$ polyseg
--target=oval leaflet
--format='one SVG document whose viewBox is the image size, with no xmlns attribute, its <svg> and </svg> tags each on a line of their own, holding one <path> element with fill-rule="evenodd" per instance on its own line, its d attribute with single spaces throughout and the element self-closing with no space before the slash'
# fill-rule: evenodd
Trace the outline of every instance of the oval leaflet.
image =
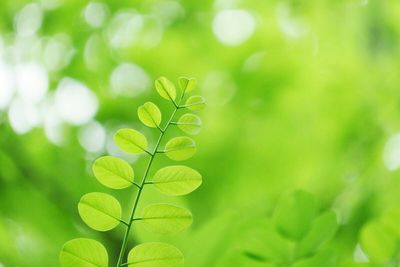
<svg viewBox="0 0 400 267">
<path fill-rule="evenodd" d="M 108 267 L 108 254 L 104 246 L 99 242 L 95 240 L 84 238 L 79 238 L 71 240 L 64 244 L 59 257 L 61 267 L 91 267 L 95 266 L 100 267 Z"/>
<path fill-rule="evenodd" d="M 166 154 L 169 158 L 173 160 L 180 161 L 185 160 L 190 158 L 195 154 L 196 150 L 196 145 L 194 140 L 188 137 L 184 136 L 180 137 L 176 137 L 169 140 L 165 146 L 165 150 Z"/>
<path fill-rule="evenodd" d="M 197 116 L 193 114 L 189 113 L 188 113 L 181 116 L 178 121 L 177 124 L 180 129 L 188 134 L 195 135 L 199 133 L 201 129 L 202 125 L 202 123 L 201 119 Z"/>
<path fill-rule="evenodd" d="M 121 129 L 117 131 L 118 132 L 114 135 L 114 139 L 119 148 L 125 152 L 134 154 L 137 153 L 145 152 L 147 148 L 148 143 L 146 137 L 141 133 L 135 130 L 131 129 Z"/>
<path fill-rule="evenodd" d="M 110 188 L 115 189 L 122 189 L 131 186 L 133 182 L 134 178 L 134 172 L 130 164 L 123 160 L 115 157 L 109 156 L 105 156 L 97 159 L 94 163 L 92 168 L 95 176 L 98 181 L 102 184 Z"/>
<path fill-rule="evenodd" d="M 180 165 L 172 166 L 165 167 L 161 169 L 156 172 L 153 178 L 153 182 L 156 188 L 161 192 L 167 195 L 175 196 L 179 196 L 189 194 L 200 186 L 202 182 L 202 177 L 200 173 L 193 169 L 186 166 Z"/>
<path fill-rule="evenodd" d="M 131 267 L 184 267 L 184 258 L 182 252 L 174 246 L 168 244 L 155 242 L 141 244 L 135 247 L 129 252 L 128 259 L 128 266 Z"/>
<path fill-rule="evenodd" d="M 159 127 L 162 118 L 160 109 L 153 103 L 151 102 L 146 102 L 146 103 L 139 107 L 138 110 L 138 116 L 141 122 L 147 126 L 150 127 L 154 128 Z"/>
<path fill-rule="evenodd" d="M 102 231 L 106 231 L 110 230 L 114 228 L 120 223 L 122 210 L 120 204 L 117 199 L 110 195 L 105 193 L 94 192 L 83 195 L 78 205 L 78 210 L 80 215 L 82 219 L 87 225 L 95 230 Z"/>
</svg>

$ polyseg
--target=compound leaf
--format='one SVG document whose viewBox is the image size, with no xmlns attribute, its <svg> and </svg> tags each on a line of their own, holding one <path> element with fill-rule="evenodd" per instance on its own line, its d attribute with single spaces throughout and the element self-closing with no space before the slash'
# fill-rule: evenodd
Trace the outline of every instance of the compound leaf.
<svg viewBox="0 0 400 267">
<path fill-rule="evenodd" d="M 157 171 L 153 177 L 153 181 L 157 189 L 161 192 L 167 195 L 176 196 L 185 195 L 190 193 L 196 189 L 201 185 L 202 181 L 202 177 L 200 173 L 193 169 L 186 166 L 180 165 L 172 166 L 165 167 Z"/>
<path fill-rule="evenodd" d="M 278 204 L 274 214 L 274 218 L 276 227 L 279 232 L 286 237 L 297 241 L 302 239 L 309 230 L 312 222 L 314 218 L 316 211 L 316 204 L 314 199 L 312 195 L 304 191 L 297 191 L 289 195 L 282 197 Z"/>
<path fill-rule="evenodd" d="M 146 103 L 139 107 L 138 110 L 138 116 L 141 122 L 147 126 L 150 127 L 154 128 L 159 127 L 162 118 L 160 109 L 153 103 L 151 102 L 146 102 Z"/>
<path fill-rule="evenodd" d="M 134 172 L 130 164 L 123 160 L 115 157 L 109 156 L 105 156 L 97 159 L 94 163 L 92 168 L 95 176 L 98 181 L 102 184 L 110 188 L 115 189 L 122 189 L 131 186 L 133 182 L 134 178 Z"/>
<path fill-rule="evenodd" d="M 137 131 L 132 129 L 121 129 L 117 131 L 118 132 L 114 135 L 114 139 L 119 148 L 125 152 L 130 153 L 138 153 L 145 152 L 147 148 L 148 143 L 146 138 L 144 135 Z"/>
<path fill-rule="evenodd" d="M 180 250 L 173 246 L 168 244 L 155 242 L 141 244 L 135 247 L 129 252 L 128 259 L 128 266 L 131 267 L 184 267 L 184 257 Z"/>
<path fill-rule="evenodd" d="M 179 80 L 179 85 L 183 93 L 184 94 L 190 92 L 194 90 L 197 84 L 197 83 L 196 79 L 192 78 L 180 77 Z"/>
<path fill-rule="evenodd" d="M 155 232 L 163 234 L 167 234 L 178 233 L 183 231 L 189 227 L 192 223 L 193 218 L 189 210 L 184 208 L 168 204 L 154 204 L 148 206 L 144 208 L 141 220 L 149 231 Z"/>
<path fill-rule="evenodd" d="M 203 97 L 199 95 L 195 95 L 188 98 L 185 105 L 189 110 L 196 111 L 201 110 L 205 107 L 206 103 L 204 98 Z"/>
<path fill-rule="evenodd" d="M 71 240 L 64 244 L 59 257 L 61 267 L 108 267 L 108 254 L 104 246 L 99 242 L 95 240 L 84 238 L 80 238 Z"/>
<path fill-rule="evenodd" d="M 175 102 L 174 101 L 176 97 L 176 90 L 174 84 L 166 78 L 164 77 L 160 77 L 155 81 L 155 85 L 156 89 L 160 96 L 164 98 L 173 102 Z"/>
<path fill-rule="evenodd" d="M 188 134 L 195 135 L 199 133 L 201 129 L 202 125 L 202 123 L 201 119 L 197 116 L 193 114 L 188 113 L 181 116 L 177 124 L 180 129 Z"/>
<path fill-rule="evenodd" d="M 120 223 L 121 217 L 121 206 L 117 199 L 112 196 L 108 194 L 96 192 L 92 192 L 84 195 L 81 199 L 78 205 L 78 210 L 81 217 L 84 222 L 90 227 L 96 230 L 101 231 L 106 231 L 110 230 L 114 228 Z"/>
<path fill-rule="evenodd" d="M 194 140 L 188 137 L 175 137 L 168 141 L 165 147 L 165 151 L 167 156 L 171 159 L 173 160 L 180 161 L 185 160 L 190 158 L 195 154 L 196 150 L 196 145 Z"/>
</svg>

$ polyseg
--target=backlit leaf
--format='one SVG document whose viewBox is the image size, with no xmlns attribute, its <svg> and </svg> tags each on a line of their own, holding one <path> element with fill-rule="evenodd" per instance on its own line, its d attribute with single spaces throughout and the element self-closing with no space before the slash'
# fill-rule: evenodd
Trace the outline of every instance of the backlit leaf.
<svg viewBox="0 0 400 267">
<path fill-rule="evenodd" d="M 94 162 L 93 167 L 93 172 L 97 180 L 102 184 L 110 188 L 115 189 L 122 189 L 131 186 L 133 182 L 134 178 L 134 172 L 130 164 L 123 160 L 115 157 L 109 156 L 106 156 L 99 158 Z"/>
<path fill-rule="evenodd" d="M 202 125 L 201 119 L 197 116 L 189 113 L 187 114 L 182 115 L 178 121 L 178 126 L 180 129 L 188 134 L 196 135 L 197 134 L 200 132 Z"/>
<path fill-rule="evenodd" d="M 190 92 L 194 90 L 197 84 L 197 83 L 196 79 L 192 78 L 180 77 L 179 80 L 179 84 L 181 89 L 184 94 Z"/>
<path fill-rule="evenodd" d="M 90 227 L 96 230 L 101 231 L 106 231 L 110 230 L 114 228 L 120 223 L 121 215 L 121 207 L 117 199 L 110 195 L 104 193 L 95 192 L 86 194 L 82 197 L 78 205 L 78 210 L 81 217 L 84 222 Z"/>
<path fill-rule="evenodd" d="M 77 238 L 79 239 L 74 239 L 65 243 L 60 254 L 60 263 L 61 267 L 108 267 L 108 254 L 105 248 L 102 244 L 95 240 L 84 238 Z"/>
<path fill-rule="evenodd" d="M 166 154 L 169 158 L 173 160 L 180 161 L 185 160 L 190 158 L 195 154 L 196 150 L 196 145 L 193 139 L 192 139 L 188 137 L 175 137 L 168 141 L 165 147 Z"/>
<path fill-rule="evenodd" d="M 315 215 L 316 211 L 316 204 L 314 199 L 312 195 L 306 192 L 302 191 L 296 191 L 291 194 L 281 198 L 278 204 L 274 214 L 274 218 L 276 227 L 281 234 L 288 238 L 295 240 L 299 240 L 309 231 L 310 227 Z"/>
<path fill-rule="evenodd" d="M 118 132 L 114 135 L 114 139 L 119 148 L 125 152 L 130 153 L 140 153 L 146 151 L 148 143 L 146 138 L 144 135 L 137 131 L 132 129 L 121 129 L 117 131 Z"/>
<path fill-rule="evenodd" d="M 138 116 L 142 123 L 149 127 L 155 128 L 160 125 L 161 121 L 161 113 L 159 109 L 154 103 L 150 102 L 146 102 L 146 103 L 139 107 L 138 110 Z"/>
<path fill-rule="evenodd" d="M 187 99 L 185 106 L 190 110 L 195 111 L 200 110 L 204 108 L 206 104 L 205 100 L 202 96 L 196 95 L 197 96 L 192 96 Z"/>
<path fill-rule="evenodd" d="M 180 250 L 173 246 L 168 244 L 155 242 L 141 244 L 135 247 L 129 252 L 128 259 L 128 266 L 131 267 L 184 267 L 184 257 Z"/>
<path fill-rule="evenodd" d="M 164 77 L 159 77 L 155 82 L 155 86 L 157 91 L 160 95 L 162 97 L 168 100 L 173 101 L 175 100 L 176 96 L 176 90 L 174 84 L 166 78 Z"/>
<path fill-rule="evenodd" d="M 151 231 L 164 234 L 177 233 L 181 232 L 186 229 L 191 225 L 193 220 L 192 215 L 189 210 L 183 208 L 168 204 L 154 204 L 144 208 L 141 221 L 145 224 L 146 228 Z"/>
<path fill-rule="evenodd" d="M 177 196 L 182 195 L 188 194 L 196 189 L 201 185 L 202 181 L 202 177 L 200 173 L 193 169 L 185 166 L 179 165 L 171 166 L 165 167 L 157 171 L 153 177 L 153 181 L 157 189 L 161 192 L 167 195 Z"/>
</svg>

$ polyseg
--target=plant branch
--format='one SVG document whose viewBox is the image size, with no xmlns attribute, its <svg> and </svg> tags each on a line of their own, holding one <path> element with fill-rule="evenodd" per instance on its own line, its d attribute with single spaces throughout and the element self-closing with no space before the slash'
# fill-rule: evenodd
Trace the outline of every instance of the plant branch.
<svg viewBox="0 0 400 267">
<path fill-rule="evenodd" d="M 126 229 L 121 248 L 117 264 L 117 267 L 122 267 L 128 265 L 122 263 L 126 251 L 129 235 L 132 225 L 135 220 L 134 216 L 138 206 L 139 200 L 143 190 L 144 185 L 146 184 L 146 180 L 154 159 L 157 153 L 157 151 L 163 138 L 165 133 L 169 127 L 175 115 L 179 108 L 180 103 L 185 95 L 182 94 L 177 105 L 172 99 L 172 102 L 175 107 L 164 129 L 160 129 L 161 132 L 154 148 L 153 153 L 146 151 L 145 152 L 151 155 L 146 168 L 140 185 L 137 193 L 135 199 L 130 217 L 129 222 Z"/>
</svg>

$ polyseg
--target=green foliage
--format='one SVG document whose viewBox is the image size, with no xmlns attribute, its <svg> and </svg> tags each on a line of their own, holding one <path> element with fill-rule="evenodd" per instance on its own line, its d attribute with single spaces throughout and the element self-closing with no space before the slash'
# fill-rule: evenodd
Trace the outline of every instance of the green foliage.
<svg viewBox="0 0 400 267">
<path fill-rule="evenodd" d="M 371 262 L 371 266 L 398 266 L 400 263 L 400 232 L 399 228 L 400 214 L 400 208 L 396 208 L 388 211 L 379 218 L 368 222 L 362 229 L 360 235 L 360 243 L 363 250 L 368 256 Z"/>
<path fill-rule="evenodd" d="M 129 236 L 135 222 L 140 222 L 150 231 L 162 234 L 174 234 L 186 230 L 192 223 L 193 218 L 191 212 L 184 208 L 169 204 L 157 203 L 145 207 L 141 213 L 142 217 L 136 217 L 140 197 L 145 186 L 155 186 L 160 192 L 170 196 L 177 196 L 189 194 L 200 186 L 202 182 L 202 176 L 195 170 L 183 165 L 176 165 L 164 167 L 158 170 L 151 181 L 146 181 L 155 157 L 163 153 L 169 158 L 175 160 L 186 160 L 193 156 L 196 150 L 195 140 L 185 136 L 173 138 L 165 144 L 165 150 L 159 149 L 166 131 L 172 125 L 176 125 L 187 133 L 198 133 L 201 123 L 200 119 L 192 114 L 182 115 L 180 121 L 173 121 L 177 112 L 189 107 L 181 105 L 186 93 L 192 91 L 196 83 L 194 79 L 182 78 L 178 81 L 183 92 L 176 103 L 176 91 L 174 85 L 166 77 L 161 77 L 155 83 L 157 92 L 164 98 L 173 102 L 174 110 L 162 129 L 161 125 L 161 111 L 153 102 L 147 102 L 138 108 L 138 116 L 142 123 L 151 128 L 156 128 L 159 132 L 159 137 L 151 152 L 149 151 L 147 138 L 141 133 L 132 129 L 120 129 L 114 136 L 115 143 L 126 153 L 140 153 L 145 152 L 149 157 L 148 164 L 144 172 L 143 178 L 138 182 L 134 181 L 134 172 L 130 164 L 123 160 L 112 156 L 103 156 L 94 161 L 92 169 L 97 180 L 103 185 L 112 189 L 123 189 L 133 185 L 136 191 L 131 213 L 128 220 L 122 220 L 122 208 L 117 199 L 108 194 L 95 192 L 84 195 L 77 206 L 82 219 L 89 227 L 99 231 L 108 231 L 122 223 L 126 228 L 116 266 L 169 267 L 178 267 L 183 266 L 183 255 L 178 249 L 171 245 L 160 243 L 145 243 L 137 246 L 130 251 L 128 257 L 126 253 Z M 108 257 L 105 248 L 96 241 L 85 239 L 76 239 L 66 243 L 61 253 L 60 262 L 62 267 L 108 266 Z"/>
<path fill-rule="evenodd" d="M 196 96 L 192 96 L 187 99 L 186 104 L 185 106 L 190 110 L 194 111 L 198 111 L 203 109 L 205 107 L 206 103 L 205 99 L 201 96 L 197 95 Z"/>
<path fill-rule="evenodd" d="M 91 267 L 95 266 L 100 267 L 108 267 L 108 255 L 106 250 L 102 244 L 97 241 L 91 239 L 81 238 L 77 238 L 79 239 L 74 239 L 65 243 L 60 254 L 60 263 L 62 267 Z"/>
<path fill-rule="evenodd" d="M 154 204 L 148 206 L 143 209 L 141 220 L 146 226 L 148 230 L 158 233 L 167 234 L 179 233 L 187 229 L 192 223 L 192 214 L 187 209 L 168 204 Z"/>
<path fill-rule="evenodd" d="M 177 161 L 181 161 L 186 160 L 190 158 L 195 154 L 196 150 L 196 145 L 194 140 L 188 137 L 184 136 L 180 137 L 176 137 L 169 140 L 165 146 L 165 152 L 168 157 L 173 160 Z"/>
<path fill-rule="evenodd" d="M 122 189 L 130 186 L 133 184 L 134 176 L 134 172 L 131 166 L 125 161 L 121 159 L 115 157 L 109 156 L 105 156 L 97 159 L 94 163 L 92 168 L 95 176 L 100 183 L 110 188 L 115 189 Z"/>
<path fill-rule="evenodd" d="M 316 201 L 312 195 L 303 191 L 296 191 L 288 195 L 282 197 L 275 210 L 272 219 L 259 224 L 259 226 L 251 228 L 247 234 L 247 240 L 249 241 L 244 243 L 244 252 L 250 260 L 274 264 L 277 266 L 294 266 L 298 267 L 329 266 L 333 266 L 332 254 L 322 247 L 333 237 L 337 230 L 338 226 L 336 216 L 333 211 L 326 211 L 317 215 Z"/>
<path fill-rule="evenodd" d="M 121 129 L 117 131 L 117 132 L 114 136 L 115 143 L 120 147 L 120 149 L 127 153 L 133 153 L 131 154 L 146 152 L 147 150 L 148 143 L 146 137 L 141 133 L 135 130 L 131 129 Z"/>
<path fill-rule="evenodd" d="M 153 181 L 157 189 L 161 192 L 167 195 L 176 196 L 185 195 L 190 193 L 196 189 L 201 185 L 202 181 L 202 177 L 200 173 L 193 169 L 186 166 L 180 165 L 171 166 L 165 167 L 157 171 L 153 177 Z"/>
<path fill-rule="evenodd" d="M 128 259 L 128 266 L 135 267 L 183 267 L 184 263 L 184 258 L 182 253 L 178 249 L 173 246 L 167 244 L 154 242 L 152 243 L 146 243 L 139 245 L 135 247 L 129 252 Z"/>
</svg>

